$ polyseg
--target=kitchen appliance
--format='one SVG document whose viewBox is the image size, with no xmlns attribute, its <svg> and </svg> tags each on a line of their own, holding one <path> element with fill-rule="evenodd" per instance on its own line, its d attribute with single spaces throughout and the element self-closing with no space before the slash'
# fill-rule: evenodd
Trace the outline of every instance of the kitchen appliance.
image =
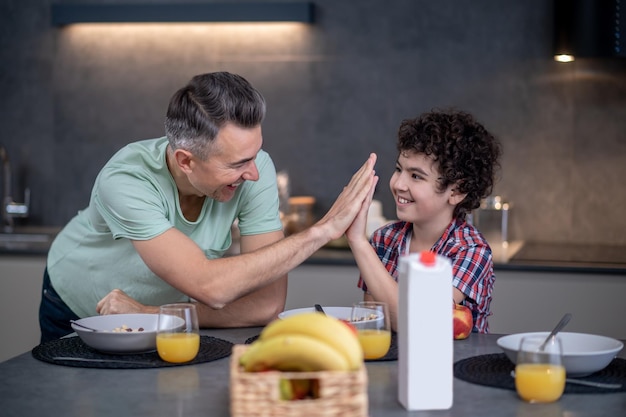
<svg viewBox="0 0 626 417">
<path fill-rule="evenodd" d="M 482 201 L 480 207 L 474 211 L 470 221 L 483 235 L 491 247 L 507 247 L 509 242 L 508 226 L 509 224 L 509 213 L 513 204 L 505 201 L 501 196 L 493 196 L 487 198 Z"/>
<path fill-rule="evenodd" d="M 288 198 L 289 212 L 286 218 L 286 225 L 285 229 L 287 235 L 300 232 L 311 226 L 315 221 L 313 209 L 316 201 L 315 197 L 309 196 L 294 196 Z"/>
</svg>

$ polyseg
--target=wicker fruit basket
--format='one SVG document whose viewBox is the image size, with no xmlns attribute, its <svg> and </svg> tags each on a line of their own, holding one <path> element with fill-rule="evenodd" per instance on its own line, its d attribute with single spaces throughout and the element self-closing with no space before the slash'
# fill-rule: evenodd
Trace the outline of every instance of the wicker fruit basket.
<svg viewBox="0 0 626 417">
<path fill-rule="evenodd" d="M 239 358 L 248 347 L 247 345 L 234 345 L 230 363 L 230 408 L 232 417 L 288 417 L 368 417 L 367 373 L 364 365 L 359 371 L 349 372 L 332 372 L 328 371 L 312 372 L 282 372 L 278 371 L 258 372 L 244 372 L 239 365 Z M 318 387 L 317 397 L 312 399 L 292 400 L 281 400 L 280 389 L 281 380 L 292 380 L 306 379 L 314 380 Z"/>
</svg>

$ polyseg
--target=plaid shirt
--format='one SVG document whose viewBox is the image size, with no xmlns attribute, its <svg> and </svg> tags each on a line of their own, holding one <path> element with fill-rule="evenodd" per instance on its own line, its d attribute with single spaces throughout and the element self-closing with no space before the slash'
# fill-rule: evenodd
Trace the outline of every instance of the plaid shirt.
<svg viewBox="0 0 626 417">
<path fill-rule="evenodd" d="M 448 257 L 452 262 L 453 276 L 452 285 L 460 290 L 467 297 L 462 303 L 471 309 L 474 321 L 473 332 L 488 333 L 489 329 L 487 318 L 491 314 L 490 309 L 491 295 L 495 279 L 491 249 L 486 241 L 477 229 L 464 221 L 453 220 L 441 237 L 433 246 L 431 250 L 438 254 Z M 370 240 L 372 246 L 391 276 L 397 281 L 399 273 L 398 269 L 400 256 L 406 253 L 408 238 L 412 231 L 412 224 L 400 221 L 385 226 L 375 231 Z M 357 285 L 367 292 L 367 286 L 361 276 Z"/>
</svg>

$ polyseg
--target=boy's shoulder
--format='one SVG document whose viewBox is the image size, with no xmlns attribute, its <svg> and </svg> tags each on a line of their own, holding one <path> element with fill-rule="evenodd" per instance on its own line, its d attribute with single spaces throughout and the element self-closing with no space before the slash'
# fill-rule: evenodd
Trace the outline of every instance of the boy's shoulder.
<svg viewBox="0 0 626 417">
<path fill-rule="evenodd" d="M 453 221 L 448 231 L 448 238 L 452 237 L 457 242 L 465 246 L 481 246 L 485 245 L 488 246 L 488 243 L 480 231 L 480 230 L 470 223 L 464 220 L 458 220 Z"/>
</svg>

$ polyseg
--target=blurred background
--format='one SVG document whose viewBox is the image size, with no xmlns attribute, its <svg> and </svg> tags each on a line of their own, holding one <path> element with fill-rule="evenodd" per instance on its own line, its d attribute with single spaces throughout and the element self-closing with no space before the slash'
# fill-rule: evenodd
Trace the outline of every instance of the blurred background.
<svg viewBox="0 0 626 417">
<path fill-rule="evenodd" d="M 396 160 L 395 137 L 401 121 L 437 107 L 452 107 L 470 112 L 504 143 L 501 177 L 493 193 L 512 203 L 508 237 L 526 241 L 625 244 L 626 110 L 626 59 L 583 57 L 567 64 L 553 60 L 554 21 L 553 2 L 546 0 L 358 0 L 315 0 L 314 23 L 86 24 L 59 27 L 52 24 L 50 0 L 3 0 L 0 5 L 0 141 L 11 158 L 13 199 L 21 202 L 26 188 L 30 189 L 30 214 L 21 224 L 61 226 L 87 204 L 95 176 L 111 155 L 128 142 L 164 136 L 163 119 L 170 96 L 195 74 L 226 70 L 243 75 L 266 97 L 269 112 L 263 127 L 265 149 L 272 155 L 277 169 L 288 174 L 291 194 L 315 196 L 315 212 L 320 217 L 371 151 L 379 155 L 377 170 L 381 178 L 375 197 L 381 201 L 385 218 L 395 219 L 395 210 L 388 184 Z M 132 0 L 136 4 L 208 3 L 195 0 Z M 58 1 L 54 4 L 117 4 L 115 0 Z"/>
</svg>

